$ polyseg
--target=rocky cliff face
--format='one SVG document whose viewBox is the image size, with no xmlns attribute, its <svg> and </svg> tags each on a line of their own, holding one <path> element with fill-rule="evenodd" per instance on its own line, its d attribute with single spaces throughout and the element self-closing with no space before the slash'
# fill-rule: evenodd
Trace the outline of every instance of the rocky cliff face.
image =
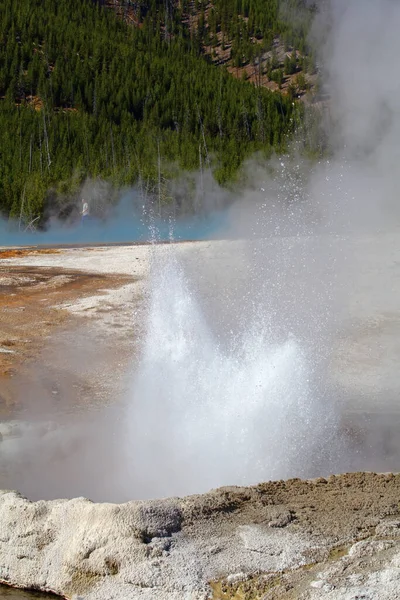
<svg viewBox="0 0 400 600">
<path fill-rule="evenodd" d="M 91 600 L 143 599 L 160 600 L 246 599 L 303 598 L 371 598 L 394 599 L 400 597 L 400 475 L 359 473 L 307 481 L 295 480 L 266 483 L 250 488 L 222 488 L 203 495 L 144 502 L 131 502 L 124 504 L 96 504 L 84 499 L 31 502 L 14 492 L 0 491 L 0 581 L 15 586 L 55 592 L 67 598 Z"/>
</svg>

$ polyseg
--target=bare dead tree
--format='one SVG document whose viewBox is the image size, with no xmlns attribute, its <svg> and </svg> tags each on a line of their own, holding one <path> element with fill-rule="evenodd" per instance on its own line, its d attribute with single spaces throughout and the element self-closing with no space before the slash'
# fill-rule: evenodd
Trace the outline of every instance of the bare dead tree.
<svg viewBox="0 0 400 600">
<path fill-rule="evenodd" d="M 90 154 L 88 140 L 88 134 L 86 124 L 84 124 L 84 131 L 85 145 L 87 160 L 87 164 L 89 167 L 90 163 Z"/>
<path fill-rule="evenodd" d="M 168 0 L 165 0 L 164 4 L 165 8 L 165 14 L 164 33 L 164 40 L 167 41 L 168 41 L 168 23 L 169 19 L 168 4 Z"/>
<path fill-rule="evenodd" d="M 204 128 L 199 109 L 198 110 L 198 115 L 202 136 L 205 152 L 206 158 L 206 162 L 209 169 L 210 167 L 210 161 L 207 146 L 206 141 Z"/>
<path fill-rule="evenodd" d="M 30 140 L 30 146 L 29 163 L 29 173 L 31 173 L 32 167 L 32 147 L 33 139 L 33 135 L 32 133 Z"/>
<path fill-rule="evenodd" d="M 105 153 L 106 165 L 107 170 L 108 168 L 108 159 L 107 144 L 107 140 L 105 143 Z"/>
<path fill-rule="evenodd" d="M 21 124 L 20 122 L 19 134 L 20 148 L 19 146 L 20 158 L 20 169 L 22 166 L 22 129 Z"/>
<path fill-rule="evenodd" d="M 157 143 L 158 155 L 158 206 L 159 216 L 161 216 L 161 163 L 160 148 L 160 144 L 158 139 Z"/>
<path fill-rule="evenodd" d="M 128 150 L 128 146 L 126 141 L 125 140 L 124 147 L 124 153 L 126 164 L 126 168 L 128 173 L 130 172 L 131 166 L 131 156 Z"/>
<path fill-rule="evenodd" d="M 114 145 L 114 141 L 112 129 L 111 122 L 110 124 L 110 132 L 111 146 L 113 162 L 113 168 L 115 171 L 116 165 L 115 150 Z"/>
<path fill-rule="evenodd" d="M 222 88 L 222 74 L 221 72 L 219 91 L 218 101 L 217 110 L 217 116 L 219 132 L 220 138 L 223 138 L 222 120 L 221 111 Z"/>
<path fill-rule="evenodd" d="M 39 140 L 40 158 L 40 164 L 41 176 L 43 173 L 43 166 L 42 149 L 42 138 L 40 129 L 40 125 L 39 128 Z"/>
<path fill-rule="evenodd" d="M 47 162 L 48 170 L 50 170 L 51 160 L 49 148 L 49 144 L 47 130 L 44 105 L 43 108 L 43 118 L 44 134 L 45 144 L 47 155 Z"/>
<path fill-rule="evenodd" d="M 200 178 L 200 202 L 201 206 L 203 205 L 204 193 L 204 181 L 203 166 L 202 153 L 201 144 L 199 144 L 199 158 Z M 195 207 L 196 211 L 197 211 L 199 207 L 198 204 L 197 199 L 196 202 L 197 206 Z"/>
<path fill-rule="evenodd" d="M 248 140 L 250 140 L 251 137 L 250 132 L 250 128 L 248 119 L 248 115 L 245 103 L 243 98 L 242 106 L 243 116 L 243 120 L 245 127 L 246 132 Z"/>
<path fill-rule="evenodd" d="M 257 108 L 256 106 L 257 112 L 257 119 L 258 117 L 260 135 L 263 143 L 265 142 L 264 118 L 263 109 L 260 94 L 258 94 L 257 101 Z"/>
<path fill-rule="evenodd" d="M 169 0 L 164 0 L 165 19 L 164 28 L 164 40 L 169 43 L 171 37 L 169 33 L 169 23 L 173 21 L 172 16 L 173 18 L 173 7 L 174 9 L 173 1 Z M 172 35 L 172 30 L 171 33 Z"/>
<path fill-rule="evenodd" d="M 26 184 L 24 186 L 22 195 L 20 212 L 19 219 L 19 232 L 21 229 L 21 225 L 23 217 L 24 211 L 25 200 Z"/>
<path fill-rule="evenodd" d="M 36 217 L 28 223 L 28 224 L 24 230 L 24 232 L 28 231 L 29 230 L 33 232 L 34 231 L 36 231 L 36 226 L 34 225 L 40 218 L 40 216 L 39 216 L 37 217 Z"/>
</svg>

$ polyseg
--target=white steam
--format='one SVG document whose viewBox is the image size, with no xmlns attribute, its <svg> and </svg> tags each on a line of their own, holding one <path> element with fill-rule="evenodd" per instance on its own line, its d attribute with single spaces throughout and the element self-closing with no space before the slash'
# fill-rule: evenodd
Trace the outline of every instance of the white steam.
<svg viewBox="0 0 400 600">
<path fill-rule="evenodd" d="M 331 0 L 328 10 L 321 13 L 315 24 L 315 33 L 322 43 L 321 52 L 325 85 L 330 98 L 327 108 L 331 118 L 330 140 L 335 152 L 333 160 L 322 168 L 313 179 L 310 186 L 314 199 L 328 209 L 335 210 L 338 217 L 347 220 L 347 230 L 386 229 L 398 226 L 400 213 L 398 199 L 398 182 L 397 172 L 400 156 L 400 105 L 398 100 L 400 91 L 400 80 L 398 76 L 398 57 L 400 53 L 400 3 L 391 0 Z M 321 36 L 326 34 L 327 38 L 322 40 Z"/>
<path fill-rule="evenodd" d="M 315 374 L 317 358 L 308 354 L 303 344 L 285 331 L 286 339 L 279 341 L 281 321 L 268 313 L 267 306 L 259 307 L 255 315 L 251 303 L 241 304 L 242 320 L 223 336 L 216 326 L 216 313 L 203 310 L 199 293 L 195 293 L 187 276 L 174 255 L 168 253 L 166 257 L 154 260 L 146 335 L 141 362 L 135 377 L 127 412 L 127 437 L 126 450 L 130 455 L 131 479 L 143 497 L 193 493 L 228 484 L 252 484 L 268 479 L 315 475 L 328 468 L 332 456 L 338 448 L 337 423 L 331 404 L 316 390 Z"/>
<path fill-rule="evenodd" d="M 190 281 L 175 262 L 156 267 L 152 282 L 148 326 L 142 361 L 135 380 L 129 417 L 131 436 L 129 446 L 143 493 L 162 494 L 201 491 L 215 485 L 256 482 L 261 479 L 313 474 L 352 465 L 351 456 L 335 455 L 342 439 L 325 362 L 336 343 L 344 322 L 356 316 L 345 311 L 359 273 L 358 259 L 345 253 L 352 245 L 335 237 L 339 234 L 351 236 L 398 227 L 398 186 L 395 174 L 400 154 L 400 112 L 398 100 L 400 88 L 397 61 L 400 51 L 400 5 L 392 0 L 331 0 L 328 11 L 320 14 L 317 26 L 329 35 L 323 50 L 325 81 L 330 95 L 331 141 L 335 156 L 314 166 L 306 177 L 307 162 L 282 161 L 280 189 L 257 176 L 266 195 L 264 200 L 258 192 L 238 203 L 231 213 L 230 223 L 234 236 L 310 236 L 295 252 L 296 243 L 274 247 L 273 253 L 259 254 L 251 265 L 252 276 L 250 296 L 236 297 L 223 287 L 226 296 L 225 315 L 218 315 L 214 302 L 207 306 L 198 294 L 198 274 L 192 272 Z M 220 319 L 230 321 L 231 329 L 222 336 L 217 334 Z M 222 272 L 212 274 L 218 278 L 226 275 Z M 232 312 L 237 320 L 228 318 Z"/>
<path fill-rule="evenodd" d="M 363 371 L 360 377 L 368 393 L 387 389 L 374 370 L 371 325 L 382 365 L 387 348 L 400 352 L 391 331 L 397 331 L 396 289 L 389 287 L 390 271 L 396 274 L 397 264 L 379 233 L 399 227 L 398 167 L 400 156 L 400 82 L 397 62 L 400 55 L 400 4 L 392 0 L 332 0 L 316 22 L 317 33 L 323 31 L 322 65 L 330 101 L 325 108 L 331 118 L 330 139 L 335 152 L 330 160 L 316 164 L 295 158 L 275 159 L 273 166 L 282 176 L 272 181 L 266 171 L 252 171 L 252 191 L 243 193 L 243 199 L 229 212 L 227 237 L 258 239 L 257 246 L 245 242 L 243 253 L 228 244 L 221 259 L 222 246 L 214 242 L 213 251 L 193 262 L 182 250 L 179 260 L 170 252 L 154 261 L 142 352 L 125 404 L 117 403 L 96 421 L 32 443 L 27 440 L 15 450 L 16 461 L 0 456 L 0 467 L 6 461 L 12 485 L 36 497 L 79 494 L 115 500 L 197 492 L 225 484 L 248 484 L 271 478 L 325 474 L 353 468 L 371 468 L 371 459 L 385 435 L 383 428 L 373 433 L 380 442 L 364 455 L 353 456 L 342 438 L 340 409 L 331 370 L 334 355 L 350 362 L 349 375 Z M 118 240 L 126 239 L 126 232 L 117 218 Z M 210 206 L 224 205 L 219 191 L 215 204 L 210 192 Z M 387 328 L 387 338 L 379 333 L 382 320 Z M 204 238 L 203 224 L 192 238 Z M 37 452 L 40 458 L 33 464 L 29 457 Z M 379 468 L 387 465 L 384 453 Z M 353 351 L 345 350 L 348 340 Z"/>
</svg>

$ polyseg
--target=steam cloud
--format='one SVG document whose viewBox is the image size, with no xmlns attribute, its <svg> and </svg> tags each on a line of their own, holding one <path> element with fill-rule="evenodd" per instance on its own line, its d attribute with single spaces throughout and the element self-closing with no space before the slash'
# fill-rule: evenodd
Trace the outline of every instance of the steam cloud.
<svg viewBox="0 0 400 600">
<path fill-rule="evenodd" d="M 41 460 L 29 466 L 29 479 L 11 478 L 12 484 L 34 497 L 59 495 L 65 476 L 53 469 L 51 479 L 43 480 L 43 464 L 60 448 L 69 473 L 67 494 L 84 494 L 100 499 L 119 499 L 201 491 L 220 484 L 254 483 L 263 478 L 314 475 L 354 468 L 373 468 L 370 454 L 354 454 L 340 433 L 340 407 L 336 400 L 338 391 L 330 379 L 331 350 L 347 317 L 348 296 L 358 277 L 359 265 L 350 238 L 397 228 L 399 219 L 397 171 L 400 155 L 400 123 L 398 61 L 400 46 L 400 5 L 392 0 L 334 0 L 324 4 L 315 22 L 313 38 L 325 40 L 320 50 L 324 84 L 331 101 L 321 109 L 329 112 L 329 137 L 334 152 L 330 160 L 314 165 L 296 156 L 274 159 L 275 179 L 250 163 L 254 187 L 224 215 L 224 226 L 218 221 L 220 236 L 246 239 L 235 255 L 236 264 L 220 261 L 221 246 L 215 245 L 214 261 L 203 261 L 194 255 L 184 254 L 179 264 L 171 254 L 165 263 L 154 260 L 144 352 L 126 398 L 90 427 L 71 427 L 75 441 L 55 436 L 46 442 L 25 442 L 31 451 L 41 451 Z M 26 446 L 7 458 L 9 468 L 14 459 L 21 474 L 24 470 Z M 109 468 L 107 484 L 99 485 L 99 463 Z M 118 431 L 118 444 L 107 442 L 109 431 Z M 82 448 L 84 478 L 79 467 L 79 449 Z"/>
<path fill-rule="evenodd" d="M 159 206 L 157 192 L 138 185 L 130 188 L 117 189 L 106 181 L 88 179 L 83 183 L 78 195 L 64 202 L 50 204 L 45 210 L 45 228 L 34 230 L 22 220 L 15 219 L 7 221 L 0 218 L 0 241 L 2 245 L 12 246 L 31 245 L 89 244 L 160 241 L 169 241 L 172 237 L 176 240 L 195 240 L 213 237 L 224 222 L 225 218 L 225 207 L 232 202 L 233 194 L 220 187 L 213 178 L 210 171 L 201 174 L 197 173 L 183 174 L 175 180 L 170 182 L 170 193 L 173 201 Z M 82 209 L 81 198 L 89 204 L 90 222 L 83 226 L 80 221 L 80 214 Z"/>
</svg>

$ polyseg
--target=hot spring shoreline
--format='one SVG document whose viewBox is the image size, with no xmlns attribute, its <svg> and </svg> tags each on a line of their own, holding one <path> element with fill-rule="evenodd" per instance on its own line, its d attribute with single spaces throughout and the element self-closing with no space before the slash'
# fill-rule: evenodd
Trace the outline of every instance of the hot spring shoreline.
<svg viewBox="0 0 400 600">
<path fill-rule="evenodd" d="M 225 487 L 200 495 L 149 501 L 134 501 L 123 504 L 95 503 L 83 498 L 31 502 L 16 492 L 0 491 L 0 582 L 14 587 L 55 593 L 69 600 L 126 600 L 147 599 L 158 600 L 255 599 L 276 599 L 286 597 L 308 599 L 354 597 L 346 594 L 364 593 L 366 597 L 397 599 L 400 574 L 400 474 L 359 472 L 306 480 L 295 479 L 263 483 L 250 487 Z"/>
</svg>

